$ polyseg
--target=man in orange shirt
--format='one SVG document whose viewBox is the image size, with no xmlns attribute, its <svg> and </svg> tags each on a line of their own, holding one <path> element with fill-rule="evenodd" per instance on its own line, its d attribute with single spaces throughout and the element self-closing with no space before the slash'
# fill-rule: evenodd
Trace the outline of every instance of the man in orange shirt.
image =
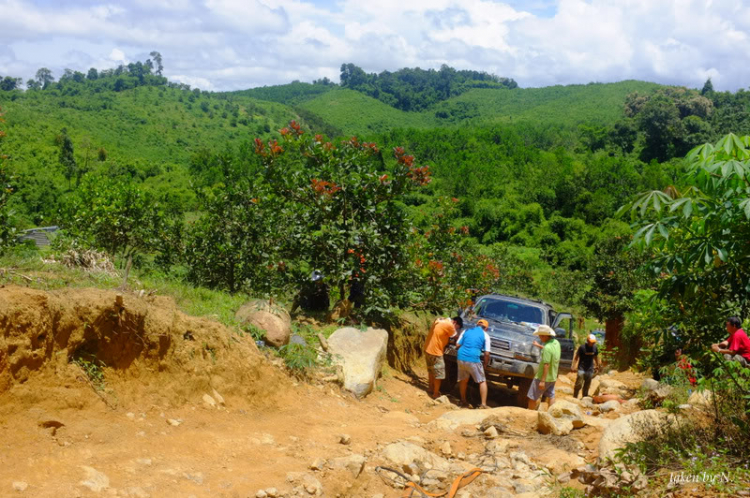
<svg viewBox="0 0 750 498">
<path fill-rule="evenodd" d="M 441 381 L 446 378 L 445 365 L 443 356 L 444 350 L 448 343 L 451 337 L 456 336 L 458 331 L 463 327 L 463 320 L 459 317 L 450 318 L 439 318 L 434 321 L 428 334 L 425 344 L 425 356 L 429 379 L 428 391 L 432 391 L 430 396 L 434 399 L 440 396 L 439 392 Z"/>
</svg>

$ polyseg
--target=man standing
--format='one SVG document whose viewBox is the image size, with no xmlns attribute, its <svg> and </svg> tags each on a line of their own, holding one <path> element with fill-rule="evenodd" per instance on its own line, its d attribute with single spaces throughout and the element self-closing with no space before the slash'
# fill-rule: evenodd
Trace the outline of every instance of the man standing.
<svg viewBox="0 0 750 498">
<path fill-rule="evenodd" d="M 486 331 L 490 325 L 486 320 L 480 319 L 475 327 L 464 331 L 459 338 L 457 344 L 458 350 L 457 354 L 458 372 L 457 379 L 459 383 L 462 407 L 468 406 L 466 394 L 470 376 L 479 385 L 482 409 L 488 408 L 487 403 L 487 395 L 488 389 L 485 374 L 485 370 L 489 364 L 491 341 Z"/>
<path fill-rule="evenodd" d="M 577 370 L 577 376 L 574 389 L 574 398 L 578 397 L 579 392 L 583 387 L 583 397 L 587 397 L 592 380 L 596 373 L 601 367 L 598 351 L 596 336 L 590 334 L 587 339 L 586 343 L 581 345 L 575 353 L 572 366 L 572 370 Z"/>
<path fill-rule="evenodd" d="M 547 397 L 550 408 L 554 404 L 555 398 L 554 386 L 557 378 L 559 363 L 561 355 L 561 348 L 559 343 L 555 338 L 555 333 L 553 329 L 546 325 L 540 325 L 533 334 L 539 337 L 543 344 L 534 342 L 534 346 L 538 347 L 542 349 L 540 363 L 527 395 L 529 401 L 528 408 L 535 411 L 538 407 L 538 401 L 543 395 Z"/>
<path fill-rule="evenodd" d="M 453 319 L 445 318 L 439 318 L 434 321 L 428 334 L 425 344 L 425 358 L 428 372 L 429 382 L 428 391 L 431 391 L 430 396 L 434 399 L 440 396 L 439 392 L 441 381 L 446 378 L 444 357 L 443 359 L 444 350 L 448 343 L 450 338 L 455 336 L 462 327 L 464 323 L 460 317 L 454 317 Z"/>
<path fill-rule="evenodd" d="M 712 350 L 723 355 L 725 360 L 730 361 L 736 361 L 740 363 L 742 367 L 746 367 L 750 366 L 750 340 L 745 332 L 741 327 L 741 321 L 737 316 L 726 319 L 726 331 L 730 334 L 727 340 L 711 346 Z"/>
</svg>

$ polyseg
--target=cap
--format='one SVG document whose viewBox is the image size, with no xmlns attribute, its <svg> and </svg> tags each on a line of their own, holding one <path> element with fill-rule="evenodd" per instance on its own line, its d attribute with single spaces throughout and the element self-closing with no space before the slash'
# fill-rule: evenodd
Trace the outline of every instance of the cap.
<svg viewBox="0 0 750 498">
<path fill-rule="evenodd" d="M 489 327 L 489 325 L 488 321 L 484 319 L 481 319 L 477 321 L 477 326 Z"/>
<path fill-rule="evenodd" d="M 532 335 L 539 336 L 548 336 L 555 337 L 556 335 L 553 329 L 550 327 L 546 325 L 540 325 L 535 331 Z"/>
<path fill-rule="evenodd" d="M 587 338 L 587 341 L 592 344 L 597 342 L 597 339 L 595 335 L 591 334 L 589 334 Z"/>
</svg>

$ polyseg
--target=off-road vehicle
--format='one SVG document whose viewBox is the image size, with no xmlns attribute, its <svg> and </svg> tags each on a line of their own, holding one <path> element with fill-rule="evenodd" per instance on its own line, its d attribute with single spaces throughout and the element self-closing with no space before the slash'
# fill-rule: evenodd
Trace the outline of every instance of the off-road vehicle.
<svg viewBox="0 0 750 498">
<path fill-rule="evenodd" d="M 503 382 L 509 387 L 518 386 L 518 403 L 525 406 L 527 392 L 538 368 L 541 350 L 532 344 L 536 338 L 532 333 L 540 325 L 548 325 L 554 329 L 561 346 L 561 358 L 557 375 L 562 375 L 570 371 L 574 353 L 573 328 L 573 316 L 569 313 L 558 313 L 550 305 L 545 302 L 499 294 L 489 294 L 476 299 L 476 304 L 461 313 L 464 323 L 464 330 L 475 326 L 476 322 L 482 318 L 487 320 L 489 324 L 488 333 L 491 339 L 490 359 L 486 374 L 490 387 L 493 382 Z M 452 342 L 445 350 L 446 377 L 442 385 L 444 392 L 450 392 L 455 385 L 457 376 L 456 347 Z M 561 326 L 565 321 L 569 322 L 567 330 Z"/>
</svg>

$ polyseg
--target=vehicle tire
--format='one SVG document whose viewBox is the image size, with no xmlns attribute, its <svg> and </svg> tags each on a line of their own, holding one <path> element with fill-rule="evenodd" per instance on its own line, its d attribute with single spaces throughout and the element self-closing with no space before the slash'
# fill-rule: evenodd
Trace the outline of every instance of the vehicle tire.
<svg viewBox="0 0 750 498">
<path fill-rule="evenodd" d="M 456 386 L 457 382 L 457 367 L 456 363 L 452 362 L 446 362 L 446 378 L 441 381 L 440 391 L 444 394 L 449 394 L 453 391 Z"/>
<path fill-rule="evenodd" d="M 517 398 L 517 405 L 524 408 L 528 406 L 528 399 L 527 395 L 530 387 L 531 387 L 532 379 L 526 378 L 521 378 L 518 388 Z"/>
</svg>

